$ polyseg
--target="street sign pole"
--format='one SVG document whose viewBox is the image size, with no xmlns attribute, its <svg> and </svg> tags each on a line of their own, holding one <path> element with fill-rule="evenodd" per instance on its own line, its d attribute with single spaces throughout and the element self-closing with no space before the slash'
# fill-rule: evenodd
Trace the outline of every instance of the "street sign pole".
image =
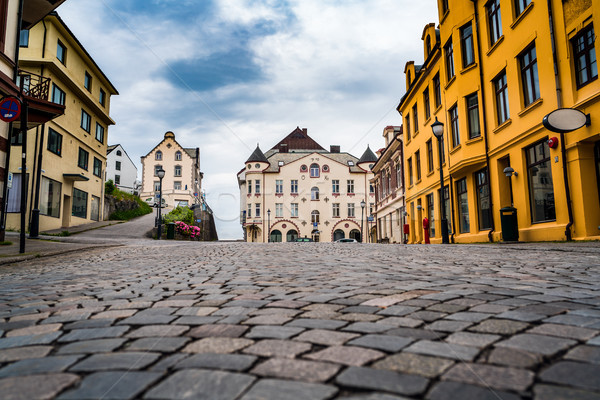
<svg viewBox="0 0 600 400">
<path fill-rule="evenodd" d="M 22 106 L 21 117 L 22 150 L 21 171 L 21 199 L 20 210 L 21 214 L 20 239 L 19 253 L 25 253 L 25 238 L 26 222 L 27 186 L 27 170 L 26 165 L 27 143 L 27 132 L 28 110 L 28 106 L 26 102 L 23 102 Z"/>
</svg>

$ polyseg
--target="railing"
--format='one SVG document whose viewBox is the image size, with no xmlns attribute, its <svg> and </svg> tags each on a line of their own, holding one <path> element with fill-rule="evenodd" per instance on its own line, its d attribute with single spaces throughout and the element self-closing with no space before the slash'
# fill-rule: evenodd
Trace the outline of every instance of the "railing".
<svg viewBox="0 0 600 400">
<path fill-rule="evenodd" d="M 19 70 L 18 80 L 17 82 L 18 86 L 22 89 L 22 93 L 26 96 L 38 99 L 47 101 L 48 99 L 51 79 L 47 77 L 45 77 L 23 70 Z"/>
</svg>

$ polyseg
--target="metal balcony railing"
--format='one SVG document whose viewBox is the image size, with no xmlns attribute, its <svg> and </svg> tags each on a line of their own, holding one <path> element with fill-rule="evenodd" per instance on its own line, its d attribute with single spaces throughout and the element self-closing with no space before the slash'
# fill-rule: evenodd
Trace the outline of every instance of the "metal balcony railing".
<svg viewBox="0 0 600 400">
<path fill-rule="evenodd" d="M 22 89 L 22 93 L 26 96 L 41 100 L 48 101 L 51 78 L 45 77 L 23 70 L 19 70 L 17 85 Z"/>
</svg>

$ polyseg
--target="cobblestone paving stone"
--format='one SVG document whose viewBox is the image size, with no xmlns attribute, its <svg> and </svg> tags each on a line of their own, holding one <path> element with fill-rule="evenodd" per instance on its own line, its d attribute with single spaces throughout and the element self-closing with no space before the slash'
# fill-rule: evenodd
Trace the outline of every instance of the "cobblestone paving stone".
<svg viewBox="0 0 600 400">
<path fill-rule="evenodd" d="M 382 245 L 198 243 L 137 241 L 126 242 L 122 247 L 98 249 L 0 266 L 0 399 L 93 399 L 98 398 L 275 400 L 302 399 L 394 400 L 411 399 L 498 399 L 517 400 L 600 399 L 600 245 L 595 243 L 423 246 Z"/>
</svg>

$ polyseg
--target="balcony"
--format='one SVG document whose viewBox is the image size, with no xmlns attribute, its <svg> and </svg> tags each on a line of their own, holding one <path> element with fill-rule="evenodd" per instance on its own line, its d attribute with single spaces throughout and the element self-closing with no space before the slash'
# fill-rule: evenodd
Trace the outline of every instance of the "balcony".
<svg viewBox="0 0 600 400">
<path fill-rule="evenodd" d="M 25 70 L 19 70 L 17 84 L 21 90 L 23 98 L 27 103 L 29 107 L 28 114 L 28 129 L 34 128 L 64 114 L 65 106 L 48 101 L 49 96 L 51 80 L 50 78 L 41 76 Z M 14 128 L 20 128 L 20 120 L 14 122 Z"/>
</svg>

